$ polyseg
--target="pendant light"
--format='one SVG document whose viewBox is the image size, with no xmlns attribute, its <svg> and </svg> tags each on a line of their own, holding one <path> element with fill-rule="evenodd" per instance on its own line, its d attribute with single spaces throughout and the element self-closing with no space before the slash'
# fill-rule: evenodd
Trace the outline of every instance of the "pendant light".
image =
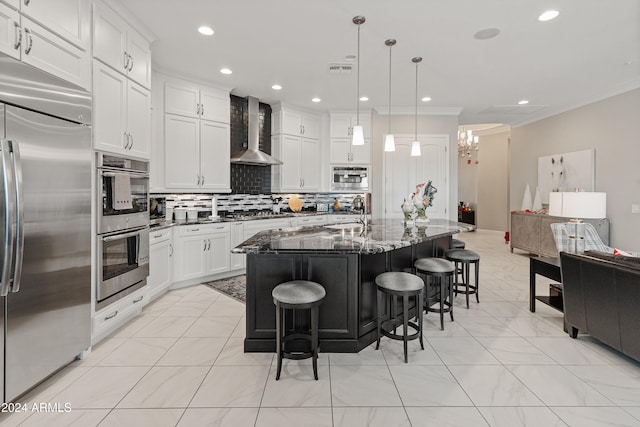
<svg viewBox="0 0 640 427">
<path fill-rule="evenodd" d="M 385 45 L 389 47 L 389 100 L 388 123 L 388 133 L 385 137 L 384 150 L 386 152 L 390 152 L 395 151 L 395 145 L 394 136 L 391 132 L 391 75 L 392 53 L 392 48 L 396 43 L 396 39 L 389 39 L 385 41 Z"/>
<path fill-rule="evenodd" d="M 358 26 L 358 32 L 357 55 L 357 123 L 353 128 L 353 132 L 352 145 L 364 145 L 364 141 L 363 128 L 359 122 L 359 114 L 360 92 L 360 27 L 365 21 L 365 16 L 357 16 L 352 19 L 352 22 Z"/>
<path fill-rule="evenodd" d="M 418 85 L 418 64 L 422 61 L 422 57 L 415 57 L 411 59 L 416 66 L 416 82 L 415 105 L 415 125 L 414 129 L 415 131 L 415 136 L 411 146 L 411 156 L 421 156 L 421 149 L 420 144 L 417 137 L 417 119 L 418 113 L 417 115 Z"/>
</svg>

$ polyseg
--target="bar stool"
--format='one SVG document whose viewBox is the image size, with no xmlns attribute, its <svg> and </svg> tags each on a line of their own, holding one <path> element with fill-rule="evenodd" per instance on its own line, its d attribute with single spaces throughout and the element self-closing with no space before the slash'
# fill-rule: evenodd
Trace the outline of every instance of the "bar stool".
<svg viewBox="0 0 640 427">
<path fill-rule="evenodd" d="M 280 378 L 283 358 L 298 360 L 313 357 L 313 364 L 314 378 L 318 381 L 317 362 L 319 345 L 318 332 L 319 306 L 326 295 L 325 289 L 319 284 L 311 281 L 295 280 L 278 284 L 272 291 L 273 301 L 276 307 L 276 332 L 277 370 L 276 381 Z M 286 309 L 293 310 L 310 309 L 311 324 L 310 333 L 295 330 L 291 333 L 286 333 Z M 292 345 L 294 341 L 310 341 L 312 351 L 300 351 L 286 350 L 288 342 Z"/>
<path fill-rule="evenodd" d="M 461 240 L 452 238 L 450 246 L 450 249 L 465 249 L 465 242 Z"/>
<path fill-rule="evenodd" d="M 479 303 L 479 298 L 478 294 L 479 288 L 479 262 L 480 258 L 479 254 L 471 250 L 461 249 L 451 249 L 445 253 L 445 258 L 453 262 L 456 270 L 456 279 L 454 285 L 454 290 L 456 297 L 459 291 L 460 292 L 459 288 L 463 286 L 465 288 L 464 292 L 466 296 L 466 302 L 467 310 L 469 307 L 469 294 L 474 294 L 475 292 L 477 302 Z M 475 269 L 475 285 L 470 285 L 470 264 L 474 263 Z M 458 282 L 458 263 L 462 264 L 462 282 Z"/>
<path fill-rule="evenodd" d="M 423 296 L 424 283 L 418 276 L 404 272 L 386 272 L 377 276 L 375 280 L 378 292 L 377 315 L 377 342 L 376 349 L 379 349 L 381 334 L 395 340 L 402 340 L 404 344 L 404 362 L 408 364 L 408 340 L 419 339 L 421 349 L 424 350 L 422 331 L 422 318 Z M 412 296 L 416 298 L 416 310 L 417 326 L 414 322 L 409 322 L 409 300 Z M 402 321 L 396 319 L 396 297 L 402 297 L 402 304 L 403 308 Z M 382 303 L 390 303 L 389 315 L 382 319 L 381 315 L 383 307 L 379 306 L 382 298 Z M 403 325 L 403 331 L 402 335 L 394 333 L 399 325 Z M 408 334 L 408 326 L 417 331 L 412 334 Z"/>
<path fill-rule="evenodd" d="M 424 303 L 425 310 L 429 312 L 439 312 L 440 316 L 441 330 L 444 330 L 444 313 L 450 313 L 451 321 L 453 321 L 453 280 L 455 269 L 454 264 L 450 261 L 440 258 L 422 258 L 415 261 L 414 266 L 416 269 L 417 274 L 421 274 L 425 275 L 425 289 L 429 284 L 429 278 L 437 279 L 436 284 L 439 290 L 439 295 L 435 295 L 431 298 L 427 293 Z M 437 302 L 439 302 L 439 310 L 431 307 Z M 448 294 L 445 298 L 445 293 Z"/>
</svg>

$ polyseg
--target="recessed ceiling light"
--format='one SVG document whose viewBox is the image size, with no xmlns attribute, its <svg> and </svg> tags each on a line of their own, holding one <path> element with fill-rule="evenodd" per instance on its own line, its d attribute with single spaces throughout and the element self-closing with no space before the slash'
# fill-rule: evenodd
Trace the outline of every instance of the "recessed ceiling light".
<svg viewBox="0 0 640 427">
<path fill-rule="evenodd" d="M 223 74 L 229 75 L 233 73 L 232 72 L 230 69 L 226 68 L 223 68 L 219 71 Z"/>
<path fill-rule="evenodd" d="M 520 105 L 525 105 L 529 103 L 529 101 L 527 100 L 521 100 L 517 103 Z"/>
<path fill-rule="evenodd" d="M 312 102 L 317 103 L 321 102 L 321 99 L 317 97 L 313 97 L 315 98 L 312 98 Z"/>
<path fill-rule="evenodd" d="M 500 30 L 496 28 L 486 28 L 475 33 L 474 36 L 475 39 L 482 40 L 490 39 L 496 37 L 500 32 Z"/>
<path fill-rule="evenodd" d="M 369 98 L 365 96 L 361 96 L 359 100 L 363 102 L 365 102 L 369 100 Z"/>
<path fill-rule="evenodd" d="M 543 22 L 551 20 L 555 18 L 559 15 L 559 11 L 555 10 L 548 10 L 544 12 L 538 17 L 538 20 Z"/>
<path fill-rule="evenodd" d="M 197 31 L 203 35 L 210 36 L 214 34 L 214 30 L 207 26 L 200 26 Z"/>
<path fill-rule="evenodd" d="M 281 90 L 282 88 L 282 86 L 277 84 L 273 84 L 275 85 L 272 85 L 272 89 L 275 90 Z"/>
<path fill-rule="evenodd" d="M 422 100 L 422 102 L 427 102 L 431 101 L 431 98 L 429 97 L 424 97 L 420 100 Z"/>
</svg>

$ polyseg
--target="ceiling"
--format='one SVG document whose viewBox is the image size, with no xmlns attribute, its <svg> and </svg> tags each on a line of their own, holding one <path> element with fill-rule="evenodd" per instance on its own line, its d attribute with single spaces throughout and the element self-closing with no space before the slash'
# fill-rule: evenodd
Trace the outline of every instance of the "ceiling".
<svg viewBox="0 0 640 427">
<path fill-rule="evenodd" d="M 361 110 L 374 108 L 382 113 L 388 112 L 389 49 L 384 43 L 389 37 L 398 40 L 392 52 L 392 113 L 413 115 L 416 92 L 416 67 L 410 60 L 417 55 L 423 58 L 418 69 L 418 97 L 432 97 L 430 102 L 418 101 L 420 113 L 460 113 L 460 124 L 503 123 L 515 126 L 617 94 L 640 86 L 640 1 L 636 0 L 400 0 L 222 0 L 128 0 L 119 3 L 138 20 L 142 31 L 154 38 L 152 45 L 153 65 L 158 70 L 232 89 L 232 93 L 239 96 L 253 95 L 268 103 L 282 102 L 320 111 L 357 109 L 357 67 L 349 74 L 329 74 L 328 63 L 348 63 L 345 57 L 357 54 L 357 27 L 351 20 L 356 15 L 365 15 L 366 21 L 361 27 L 360 95 L 369 97 L 369 101 L 360 103 Z M 487 28 L 500 29 L 498 37 L 485 40 L 474 39 L 474 33 Z M 536 19 L 546 9 L 557 9 L 561 14 L 552 21 L 540 22 Z M 216 32 L 212 37 L 201 36 L 196 29 L 201 25 L 208 25 Z M 234 74 L 224 76 L 218 70 L 229 67 Z M 279 92 L 270 88 L 276 83 L 284 87 Z M 529 100 L 529 105 L 516 105 L 522 99 Z M 322 98 L 320 103 L 312 103 L 312 97 Z"/>
</svg>

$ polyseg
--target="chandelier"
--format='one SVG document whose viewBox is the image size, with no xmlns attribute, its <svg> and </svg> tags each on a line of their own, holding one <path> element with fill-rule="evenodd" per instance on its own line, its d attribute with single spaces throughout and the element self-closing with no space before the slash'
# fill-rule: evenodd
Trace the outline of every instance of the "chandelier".
<svg viewBox="0 0 640 427">
<path fill-rule="evenodd" d="M 464 158 L 467 157 L 467 164 L 472 164 L 472 153 L 476 151 L 476 159 L 474 163 L 477 164 L 479 163 L 478 156 L 477 152 L 479 151 L 479 138 L 476 134 L 474 137 L 472 130 L 465 130 L 463 127 L 458 130 L 458 150 L 460 154 L 460 157 Z"/>
</svg>

